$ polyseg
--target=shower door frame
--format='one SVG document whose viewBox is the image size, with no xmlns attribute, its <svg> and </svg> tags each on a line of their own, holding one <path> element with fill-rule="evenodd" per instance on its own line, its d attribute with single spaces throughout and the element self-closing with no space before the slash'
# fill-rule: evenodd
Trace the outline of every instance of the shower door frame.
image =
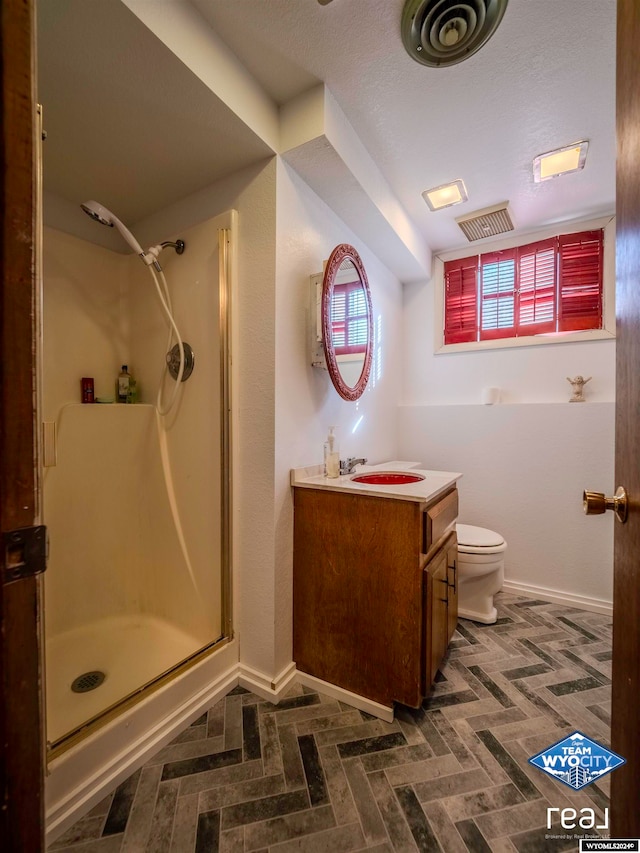
<svg viewBox="0 0 640 853">
<path fill-rule="evenodd" d="M 236 210 L 230 209 L 212 217 L 213 221 L 226 218 L 226 225 L 217 228 L 218 240 L 218 285 L 219 307 L 218 319 L 220 366 L 220 458 L 221 538 L 219 555 L 221 562 L 221 635 L 111 705 L 65 734 L 52 743 L 46 740 L 46 760 L 48 764 L 158 689 L 178 677 L 188 669 L 224 646 L 233 639 L 232 577 L 233 573 L 233 493 L 234 447 L 232 347 L 234 338 L 232 316 L 234 297 L 236 291 L 235 280 L 237 265 L 237 233 L 238 215 Z M 43 641 L 43 683 L 46 666 L 46 653 Z M 42 721 L 46 737 L 46 713 Z M 42 383 L 42 377 L 38 375 L 38 382 Z"/>
</svg>

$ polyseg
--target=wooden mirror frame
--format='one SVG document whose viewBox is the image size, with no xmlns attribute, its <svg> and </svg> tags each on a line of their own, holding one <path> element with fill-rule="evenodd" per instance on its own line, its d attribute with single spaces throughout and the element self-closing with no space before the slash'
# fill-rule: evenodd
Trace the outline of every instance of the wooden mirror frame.
<svg viewBox="0 0 640 853">
<path fill-rule="evenodd" d="M 323 278 L 321 310 L 322 310 L 322 323 L 323 345 L 327 366 L 333 384 L 340 397 L 351 402 L 358 400 L 366 388 L 371 370 L 373 349 L 373 315 L 370 291 L 368 281 L 362 260 L 354 247 L 348 244 L 340 244 L 333 249 L 326 266 Z M 331 302 L 336 276 L 341 265 L 347 259 L 353 263 L 364 289 L 367 306 L 368 327 L 367 334 L 367 344 L 362 371 L 356 384 L 352 387 L 346 384 L 340 372 L 332 340 Z"/>
</svg>

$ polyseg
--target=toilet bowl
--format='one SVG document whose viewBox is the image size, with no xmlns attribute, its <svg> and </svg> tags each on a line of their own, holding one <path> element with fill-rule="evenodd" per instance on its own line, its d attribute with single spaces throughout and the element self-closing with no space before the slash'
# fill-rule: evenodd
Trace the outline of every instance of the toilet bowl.
<svg viewBox="0 0 640 853">
<path fill-rule="evenodd" d="M 465 524 L 457 524 L 458 554 L 457 568 L 458 582 L 458 616 L 486 624 L 493 624 L 497 618 L 497 611 L 494 605 L 493 596 L 502 588 L 504 577 L 504 554 L 508 545 L 500 534 L 487 529 Z"/>
</svg>

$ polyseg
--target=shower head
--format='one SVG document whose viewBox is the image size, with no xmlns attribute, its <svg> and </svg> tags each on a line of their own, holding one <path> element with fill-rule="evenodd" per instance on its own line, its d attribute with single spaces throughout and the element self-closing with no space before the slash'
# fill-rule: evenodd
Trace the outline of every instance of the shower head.
<svg viewBox="0 0 640 853">
<path fill-rule="evenodd" d="M 97 222 L 110 227 L 115 227 L 132 249 L 146 261 L 146 254 L 130 231 L 126 227 L 112 212 L 102 205 L 95 201 L 91 200 L 80 205 L 84 212 Z"/>
<path fill-rule="evenodd" d="M 113 227 L 113 215 L 106 208 L 94 201 L 88 201 L 80 205 L 84 212 L 96 221 L 108 226 Z"/>
</svg>

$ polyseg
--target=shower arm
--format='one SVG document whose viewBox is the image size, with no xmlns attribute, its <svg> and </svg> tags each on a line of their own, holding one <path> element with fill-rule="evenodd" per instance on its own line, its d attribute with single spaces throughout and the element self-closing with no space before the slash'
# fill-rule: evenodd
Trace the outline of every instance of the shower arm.
<svg viewBox="0 0 640 853">
<path fill-rule="evenodd" d="M 162 269 L 158 259 L 160 254 L 164 248 L 170 247 L 174 248 L 177 254 L 180 255 L 184 253 L 185 247 L 185 242 L 179 238 L 177 241 L 165 241 L 149 248 L 146 253 L 142 256 L 143 261 L 149 266 L 154 266 L 159 273 Z"/>
<path fill-rule="evenodd" d="M 169 247 L 174 248 L 177 254 L 180 255 L 184 253 L 185 247 L 185 241 L 179 239 L 174 242 L 172 241 L 163 241 L 160 245 L 163 249 Z"/>
</svg>

